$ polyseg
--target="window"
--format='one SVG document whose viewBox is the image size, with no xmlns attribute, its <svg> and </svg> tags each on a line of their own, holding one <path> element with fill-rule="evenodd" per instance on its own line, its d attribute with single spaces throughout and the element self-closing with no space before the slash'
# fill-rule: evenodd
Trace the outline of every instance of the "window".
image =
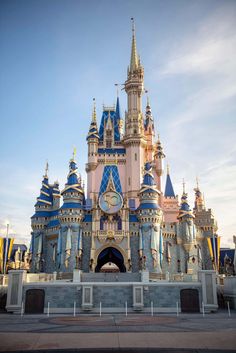
<svg viewBox="0 0 236 353">
<path fill-rule="evenodd" d="M 137 161 L 137 153 L 135 153 L 134 157 L 135 155 L 135 161 Z"/>
</svg>

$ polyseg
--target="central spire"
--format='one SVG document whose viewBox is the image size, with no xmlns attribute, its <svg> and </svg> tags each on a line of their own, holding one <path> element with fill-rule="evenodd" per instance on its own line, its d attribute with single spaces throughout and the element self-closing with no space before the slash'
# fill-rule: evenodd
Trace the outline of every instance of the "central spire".
<svg viewBox="0 0 236 353">
<path fill-rule="evenodd" d="M 138 58 L 136 44 L 135 27 L 134 18 L 131 18 L 132 24 L 132 47 L 131 51 L 130 68 L 130 72 L 132 72 L 138 68 Z"/>
</svg>

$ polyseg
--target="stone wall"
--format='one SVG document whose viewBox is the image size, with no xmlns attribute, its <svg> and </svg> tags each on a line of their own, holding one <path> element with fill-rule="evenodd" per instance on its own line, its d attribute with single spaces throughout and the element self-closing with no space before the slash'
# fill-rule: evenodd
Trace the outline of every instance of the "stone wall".
<svg viewBox="0 0 236 353">
<path fill-rule="evenodd" d="M 83 286 L 89 286 L 93 288 L 93 305 L 91 309 L 93 311 L 99 311 L 100 301 L 102 304 L 102 310 L 107 312 L 118 311 L 123 312 L 125 308 L 126 301 L 129 311 L 133 311 L 133 288 L 137 285 L 142 287 L 143 291 L 143 311 L 150 311 L 151 302 L 153 302 L 154 310 L 162 312 L 174 312 L 176 309 L 176 302 L 178 302 L 180 307 L 180 293 L 181 289 L 190 289 L 194 288 L 198 289 L 199 295 L 199 303 L 202 303 L 201 285 L 199 282 L 193 283 L 173 283 L 167 282 L 142 284 L 141 282 L 123 283 L 125 282 L 108 283 L 59 283 L 59 281 L 52 283 L 36 283 L 24 284 L 23 289 L 23 302 L 25 302 L 26 293 L 27 289 L 44 289 L 45 293 L 45 298 L 44 311 L 47 312 L 47 303 L 50 302 L 50 311 L 56 313 L 73 313 L 74 302 L 76 302 L 77 311 L 82 311 L 82 298 Z"/>
</svg>

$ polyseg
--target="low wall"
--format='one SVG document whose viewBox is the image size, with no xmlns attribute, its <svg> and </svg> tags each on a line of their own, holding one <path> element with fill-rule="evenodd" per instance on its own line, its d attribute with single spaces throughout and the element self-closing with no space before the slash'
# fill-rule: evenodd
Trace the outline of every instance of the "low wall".
<svg viewBox="0 0 236 353">
<path fill-rule="evenodd" d="M 42 274 L 36 275 L 28 276 L 25 270 L 17 270 L 15 271 L 9 271 L 9 280 L 6 309 L 10 312 L 21 313 L 25 311 L 29 313 L 42 313 L 50 309 L 50 312 L 59 313 L 69 313 L 73 311 L 76 305 L 77 312 L 88 310 L 96 312 L 100 310 L 100 306 L 107 312 L 123 311 L 126 305 L 128 310 L 141 310 L 146 311 L 153 307 L 155 311 L 164 312 L 176 311 L 177 306 L 181 307 L 186 312 L 202 310 L 203 305 L 205 311 L 213 311 L 217 310 L 216 274 L 214 271 L 199 271 L 198 276 L 198 281 L 186 281 L 176 282 L 172 282 L 168 280 L 150 281 L 149 272 L 118 274 L 84 274 L 75 269 L 72 279 L 57 280 L 56 272 L 48 276 L 48 281 L 41 281 L 46 278 Z M 36 282 L 32 282 L 35 278 Z"/>
<path fill-rule="evenodd" d="M 158 283 L 140 284 L 140 282 L 134 282 L 130 283 L 124 282 L 101 283 L 93 282 L 81 283 L 77 284 L 73 283 L 52 283 L 32 283 L 24 284 L 23 289 L 23 303 L 25 303 L 26 295 L 26 291 L 29 289 L 42 289 L 45 291 L 44 312 L 47 312 L 48 303 L 50 303 L 50 313 L 72 313 L 74 309 L 74 303 L 76 303 L 76 311 L 81 312 L 88 309 L 88 308 L 83 308 L 83 293 L 84 287 L 92 288 L 92 304 L 89 308 L 89 310 L 93 312 L 99 312 L 101 303 L 103 312 L 124 312 L 126 303 L 129 311 L 134 311 L 134 301 L 133 290 L 136 286 L 141 287 L 143 294 L 143 304 L 141 308 L 144 311 L 150 311 L 151 304 L 153 305 L 155 312 L 176 312 L 176 302 L 180 306 L 180 291 L 183 289 L 197 289 L 199 296 L 199 306 L 201 307 L 202 298 L 201 291 L 201 283 Z"/>
</svg>

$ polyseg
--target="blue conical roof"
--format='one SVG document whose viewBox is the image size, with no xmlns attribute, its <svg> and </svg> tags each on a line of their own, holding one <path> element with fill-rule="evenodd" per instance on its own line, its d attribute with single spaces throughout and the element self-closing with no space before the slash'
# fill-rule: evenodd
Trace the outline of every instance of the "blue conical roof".
<svg viewBox="0 0 236 353">
<path fill-rule="evenodd" d="M 74 159 L 71 159 L 69 165 L 69 173 L 67 178 L 67 182 L 64 189 L 61 193 L 62 195 L 67 192 L 71 192 L 75 191 L 79 192 L 83 194 L 84 193 L 81 184 L 81 179 L 78 178 L 77 171 L 78 170 L 77 167 L 76 163 Z"/>
<path fill-rule="evenodd" d="M 146 162 L 144 166 L 144 172 L 143 181 L 140 192 L 140 204 L 139 208 L 140 210 L 145 209 L 157 209 L 159 208 L 158 201 L 158 192 L 152 172 L 152 166 L 150 162 Z"/>
<path fill-rule="evenodd" d="M 150 162 L 146 162 L 144 166 L 144 170 L 143 185 L 148 186 L 154 186 L 155 184 L 154 177 L 152 173 L 152 167 Z"/>
<path fill-rule="evenodd" d="M 164 196 L 167 197 L 175 197 L 175 195 L 171 179 L 169 173 L 167 173 L 166 181 L 165 190 Z"/>
<path fill-rule="evenodd" d="M 49 187 L 48 176 L 46 175 L 44 175 L 44 178 L 42 182 L 42 186 L 40 191 L 40 195 L 37 199 L 35 206 L 52 205 L 52 191 L 50 185 Z"/>
<path fill-rule="evenodd" d="M 118 98 L 117 96 L 116 109 L 116 119 L 121 119 L 120 110 L 119 96 Z"/>
<path fill-rule="evenodd" d="M 194 214 L 193 216 L 192 211 L 188 203 L 187 194 L 188 193 L 183 192 L 183 194 L 181 198 L 181 202 L 178 218 L 181 218 L 185 216 L 185 217 L 190 218 L 194 218 Z"/>
</svg>

